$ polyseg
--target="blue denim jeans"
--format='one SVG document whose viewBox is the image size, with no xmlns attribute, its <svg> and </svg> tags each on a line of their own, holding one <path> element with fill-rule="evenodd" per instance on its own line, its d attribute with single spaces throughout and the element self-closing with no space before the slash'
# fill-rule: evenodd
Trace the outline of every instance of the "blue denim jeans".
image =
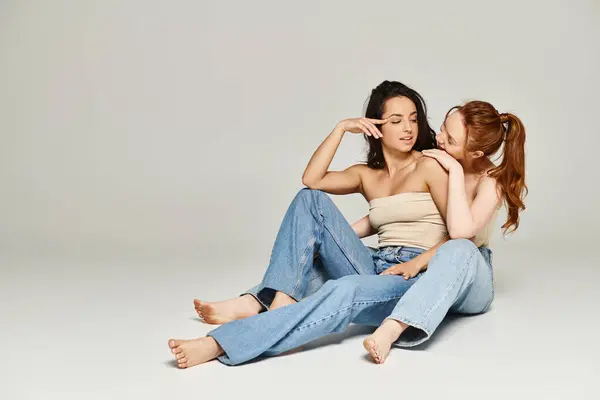
<svg viewBox="0 0 600 400">
<path fill-rule="evenodd" d="M 252 295 L 268 310 L 276 291 L 281 291 L 298 301 L 314 293 L 328 280 L 350 275 L 377 275 L 392 265 L 407 261 L 422 253 L 422 249 L 407 247 L 392 246 L 381 249 L 368 248 L 357 236 L 345 218 L 327 194 L 318 190 L 302 189 L 291 203 L 285 215 L 276 238 L 269 265 L 261 283 L 245 292 Z"/>
<path fill-rule="evenodd" d="M 284 217 L 263 282 L 257 287 L 256 296 L 266 303 L 275 291 L 281 291 L 300 301 L 291 305 L 223 325 L 209 333 L 221 346 L 226 353 L 218 359 L 227 365 L 236 365 L 258 357 L 276 355 L 331 333 L 344 331 L 350 323 L 378 326 L 388 317 L 407 322 L 411 326 L 396 343 L 402 346 L 412 346 L 427 340 L 449 310 L 465 313 L 485 312 L 494 296 L 491 272 L 491 253 L 486 249 L 477 249 L 469 240 L 455 240 L 444 244 L 430 261 L 428 270 L 407 281 L 402 276 L 379 276 L 378 274 L 392 265 L 410 260 L 422 252 L 419 248 L 389 247 L 375 250 L 365 246 L 328 196 L 320 191 L 304 189 L 298 193 Z M 317 264 L 313 256 L 316 250 L 319 255 Z"/>
<path fill-rule="evenodd" d="M 472 241 L 465 239 L 455 239 L 447 242 L 440 247 L 428 264 L 428 268 L 406 294 L 400 298 L 392 312 L 388 317 L 405 323 L 410 326 L 400 337 L 395 344 L 401 347 L 412 347 L 427 341 L 448 313 L 472 315 L 487 312 L 495 296 L 492 262 L 492 251 L 486 247 L 477 248 Z"/>
</svg>

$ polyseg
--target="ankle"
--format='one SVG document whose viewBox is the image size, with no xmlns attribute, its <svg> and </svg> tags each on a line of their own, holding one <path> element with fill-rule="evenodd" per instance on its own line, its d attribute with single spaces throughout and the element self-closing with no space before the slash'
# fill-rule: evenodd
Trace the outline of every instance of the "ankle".
<svg viewBox="0 0 600 400">
<path fill-rule="evenodd" d="M 224 351 L 217 341 L 213 338 L 209 336 L 209 337 L 211 340 L 211 346 L 213 351 L 214 357 L 215 358 L 216 358 L 224 354 Z"/>
<path fill-rule="evenodd" d="M 408 326 L 408 325 L 400 321 L 393 319 L 387 318 L 380 327 L 384 330 L 385 334 L 386 333 L 392 337 L 394 341 L 397 339 Z"/>
<path fill-rule="evenodd" d="M 242 297 L 250 310 L 254 312 L 259 313 L 263 310 L 263 305 L 253 296 L 249 294 L 246 294 L 242 296 Z"/>
<path fill-rule="evenodd" d="M 295 302 L 295 300 L 291 297 L 285 293 L 278 291 L 275 295 L 273 301 L 274 302 L 287 304 L 291 302 Z"/>
</svg>

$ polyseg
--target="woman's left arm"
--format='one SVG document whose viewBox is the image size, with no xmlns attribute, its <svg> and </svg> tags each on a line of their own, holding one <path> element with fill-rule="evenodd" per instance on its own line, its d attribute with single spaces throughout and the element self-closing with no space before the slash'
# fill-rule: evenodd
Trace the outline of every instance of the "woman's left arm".
<svg viewBox="0 0 600 400">
<path fill-rule="evenodd" d="M 458 171 L 449 171 L 449 185 L 447 222 L 449 235 L 452 239 L 463 238 L 471 238 L 475 236 L 477 232 L 489 223 L 500 201 L 496 180 L 490 177 L 486 177 L 482 178 L 478 185 L 475 197 L 471 205 L 469 205 L 465 186 L 464 173 L 462 168 Z"/>
<path fill-rule="evenodd" d="M 446 219 L 449 234 L 451 239 L 463 238 L 472 239 L 479 230 L 489 223 L 501 200 L 500 192 L 496 180 L 488 176 L 482 178 L 477 186 L 475 200 L 470 205 L 466 191 L 464 171 L 460 163 L 446 152 L 439 150 L 425 150 L 422 154 L 436 159 L 449 173 L 448 192 L 448 205 Z"/>
</svg>

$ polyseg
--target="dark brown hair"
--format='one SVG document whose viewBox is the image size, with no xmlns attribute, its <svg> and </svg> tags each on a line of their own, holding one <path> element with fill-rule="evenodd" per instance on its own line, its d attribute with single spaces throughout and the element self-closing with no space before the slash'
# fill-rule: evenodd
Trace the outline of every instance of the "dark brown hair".
<svg viewBox="0 0 600 400">
<path fill-rule="evenodd" d="M 415 105 L 417 112 L 418 135 L 413 149 L 419 151 L 436 148 L 435 131 L 429 126 L 427 115 L 427 108 L 425 102 L 419 93 L 407 86 L 397 81 L 384 81 L 372 90 L 365 112 L 365 118 L 381 119 L 385 103 L 388 100 L 395 97 L 405 97 L 411 100 Z M 375 169 L 381 169 L 385 167 L 385 160 L 383 154 L 382 143 L 380 139 L 376 139 L 370 136 L 364 135 L 369 145 L 366 162 L 368 167 Z"/>
</svg>

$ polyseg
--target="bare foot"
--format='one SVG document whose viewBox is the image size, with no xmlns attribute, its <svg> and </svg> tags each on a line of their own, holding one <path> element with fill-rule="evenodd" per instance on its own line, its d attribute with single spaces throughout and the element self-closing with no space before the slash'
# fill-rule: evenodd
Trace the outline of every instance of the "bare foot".
<svg viewBox="0 0 600 400">
<path fill-rule="evenodd" d="M 274 297 L 274 298 L 269 309 L 272 310 L 286 306 L 291 304 L 295 304 L 297 302 L 293 298 L 282 292 L 277 291 Z"/>
<path fill-rule="evenodd" d="M 364 347 L 368 352 L 375 363 L 380 364 L 384 362 L 385 360 L 380 352 L 376 342 L 371 336 L 370 336 L 363 341 L 363 345 Z"/>
<path fill-rule="evenodd" d="M 206 302 L 196 299 L 194 301 L 194 305 L 200 319 L 209 324 L 224 324 L 232 321 L 249 317 L 258 314 L 262 309 L 262 305 L 251 295 L 248 294 L 228 300 L 219 302 Z"/>
<path fill-rule="evenodd" d="M 216 341 L 211 337 L 203 337 L 198 339 L 186 340 L 177 340 L 171 339 L 168 343 L 172 353 L 175 355 L 179 368 L 187 368 L 213 360 L 224 353 L 222 349 Z"/>
<path fill-rule="evenodd" d="M 406 329 L 407 325 L 401 322 L 391 319 L 386 319 L 382 324 L 374 333 L 366 338 L 363 342 L 363 346 L 369 353 L 376 364 L 383 364 L 388 356 L 392 345 L 398 338 L 402 332 Z"/>
</svg>

